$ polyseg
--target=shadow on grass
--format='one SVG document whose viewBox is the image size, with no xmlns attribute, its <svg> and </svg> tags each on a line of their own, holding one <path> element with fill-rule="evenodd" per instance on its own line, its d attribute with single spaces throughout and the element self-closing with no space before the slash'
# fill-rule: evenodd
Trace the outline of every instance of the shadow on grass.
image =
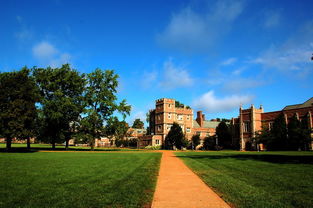
<svg viewBox="0 0 313 208">
<path fill-rule="evenodd" d="M 68 148 L 68 150 L 64 149 L 66 148 L 57 148 L 53 149 L 49 147 L 33 147 L 30 149 L 29 149 L 22 147 L 14 147 L 9 150 L 8 150 L 5 148 L 0 148 L 0 152 L 9 153 L 32 153 L 40 151 L 51 151 L 55 152 L 60 151 L 60 152 L 69 151 L 86 152 L 90 152 L 92 150 L 90 149 L 71 148 Z M 93 151 L 101 152 L 114 151 L 139 151 L 136 149 L 126 149 L 118 148 L 114 149 L 109 148 L 107 149 L 94 149 Z"/>
<path fill-rule="evenodd" d="M 272 163 L 289 164 L 313 164 L 313 154 L 312 156 L 308 155 L 291 155 L 263 154 L 226 154 L 224 155 L 198 155 L 182 156 L 178 156 L 176 157 L 184 158 L 188 158 L 197 160 L 198 159 L 230 159 L 243 160 L 241 161 L 248 160 L 252 160 L 268 162 Z"/>
</svg>

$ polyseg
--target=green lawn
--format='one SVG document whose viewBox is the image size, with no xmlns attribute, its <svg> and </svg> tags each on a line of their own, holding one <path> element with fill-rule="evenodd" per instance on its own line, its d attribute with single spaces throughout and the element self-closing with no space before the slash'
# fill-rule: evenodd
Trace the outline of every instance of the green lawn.
<svg viewBox="0 0 313 208">
<path fill-rule="evenodd" d="M 0 207 L 98 207 L 141 207 L 150 205 L 154 192 L 161 154 L 159 153 L 135 152 L 128 153 L 126 152 L 67 152 L 34 152 L 32 153 L 0 153 Z"/>
<path fill-rule="evenodd" d="M 123 150 L 132 151 L 137 151 L 137 149 L 123 148 L 105 147 L 95 147 L 95 151 L 125 151 Z M 52 148 L 51 144 L 31 144 L 31 149 L 32 151 L 45 150 L 52 150 Z M 11 147 L 15 149 L 12 151 L 22 151 L 22 150 L 26 151 L 27 145 L 28 144 L 25 144 L 13 143 Z M 69 150 L 74 151 L 72 150 L 83 151 L 85 150 L 88 151 L 90 150 L 90 147 L 77 146 L 69 146 Z M 55 151 L 56 150 L 65 150 L 65 146 L 63 145 L 56 145 Z M 6 145 L 5 143 L 0 143 L 0 151 L 5 151 Z"/>
<path fill-rule="evenodd" d="M 227 152 L 222 151 L 218 152 L 180 152 L 176 153 L 182 160 L 225 200 L 236 207 L 271 207 L 275 208 L 284 207 L 313 207 L 313 152 Z"/>
</svg>

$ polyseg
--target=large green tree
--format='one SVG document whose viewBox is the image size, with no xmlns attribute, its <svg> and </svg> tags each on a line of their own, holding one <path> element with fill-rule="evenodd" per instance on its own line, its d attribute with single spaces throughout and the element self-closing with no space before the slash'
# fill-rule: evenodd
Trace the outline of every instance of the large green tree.
<svg viewBox="0 0 313 208">
<path fill-rule="evenodd" d="M 40 119 L 39 117 L 40 130 L 37 138 L 42 141 L 51 143 L 53 148 L 55 148 L 56 143 L 66 142 L 66 148 L 68 148 L 68 143 L 75 131 L 74 125 L 77 123 L 84 108 L 83 95 L 85 84 L 84 76 L 74 69 L 73 70 L 68 63 L 59 68 L 34 68 L 34 75 L 42 96 L 40 108 Z"/>
<path fill-rule="evenodd" d="M 232 138 L 230 129 L 224 120 L 222 120 L 216 128 L 216 135 L 218 139 L 218 145 L 224 148 L 231 148 L 232 146 Z"/>
<path fill-rule="evenodd" d="M 28 147 L 30 149 L 30 137 L 34 137 L 35 126 L 35 122 L 37 114 L 35 103 L 39 101 L 39 96 L 37 88 L 35 83 L 33 79 L 30 75 L 30 70 L 25 67 L 19 71 L 0 73 L 0 135 L 6 138 L 7 145 L 7 149 L 10 149 L 11 147 L 12 138 L 27 139 Z"/>
<path fill-rule="evenodd" d="M 174 122 L 170 130 L 165 139 L 165 149 L 173 149 L 174 147 L 174 146 L 179 149 L 180 149 L 187 146 L 187 143 L 184 135 L 182 129 L 178 123 Z"/>
<path fill-rule="evenodd" d="M 133 123 L 132 128 L 143 129 L 144 128 L 144 124 L 143 121 L 142 121 L 138 118 L 139 119 L 135 119 L 135 121 Z"/>
<path fill-rule="evenodd" d="M 116 111 L 122 114 L 124 119 L 130 113 L 131 107 L 130 105 L 127 105 L 126 100 L 122 100 L 119 104 L 117 100 L 118 75 L 112 70 L 106 70 L 104 71 L 98 68 L 96 70 L 88 74 L 87 75 L 87 84 L 84 96 L 85 109 L 84 116 L 81 123 L 81 128 L 84 128 L 85 133 L 89 135 L 90 141 L 91 150 L 94 150 L 95 139 L 105 135 L 105 131 L 104 124 Z"/>
</svg>

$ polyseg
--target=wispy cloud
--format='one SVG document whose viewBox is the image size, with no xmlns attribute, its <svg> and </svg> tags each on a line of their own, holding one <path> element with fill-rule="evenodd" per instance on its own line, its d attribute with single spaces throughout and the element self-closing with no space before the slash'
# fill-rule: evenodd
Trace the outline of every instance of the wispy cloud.
<svg viewBox="0 0 313 208">
<path fill-rule="evenodd" d="M 275 27 L 279 25 L 281 21 L 281 13 L 278 11 L 269 11 L 271 12 L 267 12 L 265 13 L 264 26 L 266 28 L 271 28 Z"/>
<path fill-rule="evenodd" d="M 230 65 L 234 64 L 237 60 L 238 59 L 233 57 L 228 59 L 227 59 L 222 62 L 221 65 L 227 66 Z"/>
<path fill-rule="evenodd" d="M 160 83 L 160 87 L 161 87 L 168 90 L 176 88 L 191 86 L 193 84 L 193 80 L 189 74 L 188 70 L 185 67 L 181 66 L 175 66 L 171 59 L 165 62 L 163 68 L 163 78 Z"/>
<path fill-rule="evenodd" d="M 241 78 L 237 79 L 233 79 L 227 82 L 225 82 L 223 89 L 228 92 L 239 92 L 245 89 L 250 89 L 254 88 L 259 87 L 265 84 L 265 82 L 263 81 L 258 80 L 249 78 Z"/>
<path fill-rule="evenodd" d="M 142 80 L 141 82 L 141 86 L 145 89 L 151 88 L 151 87 L 155 86 L 155 82 L 157 79 L 158 75 L 157 71 L 148 71 L 150 72 L 145 71 L 143 74 Z"/>
<path fill-rule="evenodd" d="M 219 38 L 229 31 L 233 22 L 241 13 L 244 7 L 242 1 L 231 1 L 223 0 L 216 2 L 213 7 L 206 6 L 205 12 L 198 12 L 189 6 L 174 14 L 173 15 L 169 23 L 162 33 L 157 36 L 157 40 L 162 46 L 188 53 L 196 53 L 205 51 L 211 47 L 217 40 Z"/>
<path fill-rule="evenodd" d="M 42 41 L 34 45 L 32 49 L 33 56 L 38 60 L 40 64 L 47 66 L 56 67 L 61 66 L 61 65 L 69 62 L 71 58 L 71 55 L 68 53 L 60 52 L 55 46 L 50 43 L 46 41 Z"/>
<path fill-rule="evenodd" d="M 264 66 L 265 68 L 276 69 L 285 73 L 290 72 L 297 75 L 306 74 L 312 72 L 313 69 L 312 64 L 310 59 L 312 54 L 313 48 L 313 39 L 312 41 L 313 33 L 313 20 L 303 25 L 299 31 L 295 35 L 291 37 L 285 42 L 281 45 L 277 46 L 273 45 L 262 53 L 260 56 L 250 61 L 250 63 L 259 64 Z"/>
<path fill-rule="evenodd" d="M 18 23 L 19 24 L 18 31 L 17 30 L 14 34 L 15 38 L 16 38 L 20 41 L 27 41 L 31 40 L 33 36 L 33 32 L 32 31 L 27 25 L 24 21 L 22 17 L 20 16 L 16 16 L 16 20 Z"/>
<path fill-rule="evenodd" d="M 213 90 L 211 90 L 201 96 L 193 101 L 193 107 L 197 108 L 202 109 L 209 113 L 215 113 L 220 112 L 218 113 L 224 112 L 228 112 L 233 110 L 237 108 L 239 108 L 240 104 L 244 104 L 251 103 L 254 97 L 255 96 L 249 95 L 236 95 L 226 96 L 222 98 L 220 98 L 216 97 Z"/>
</svg>

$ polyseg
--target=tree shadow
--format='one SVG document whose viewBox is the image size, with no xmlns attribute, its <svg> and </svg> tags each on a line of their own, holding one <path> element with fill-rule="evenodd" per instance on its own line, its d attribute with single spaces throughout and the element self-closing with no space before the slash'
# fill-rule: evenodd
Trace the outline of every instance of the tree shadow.
<svg viewBox="0 0 313 208">
<path fill-rule="evenodd" d="M 190 155 L 178 156 L 176 157 L 184 158 L 188 158 L 197 160 L 200 159 L 211 159 L 215 160 L 216 159 L 234 159 L 243 161 L 247 160 L 251 160 L 267 162 L 273 163 L 286 164 L 313 164 L 313 155 L 300 155 L 270 154 L 264 154 L 260 153 L 258 154 L 235 154 L 215 155 Z"/>
</svg>

